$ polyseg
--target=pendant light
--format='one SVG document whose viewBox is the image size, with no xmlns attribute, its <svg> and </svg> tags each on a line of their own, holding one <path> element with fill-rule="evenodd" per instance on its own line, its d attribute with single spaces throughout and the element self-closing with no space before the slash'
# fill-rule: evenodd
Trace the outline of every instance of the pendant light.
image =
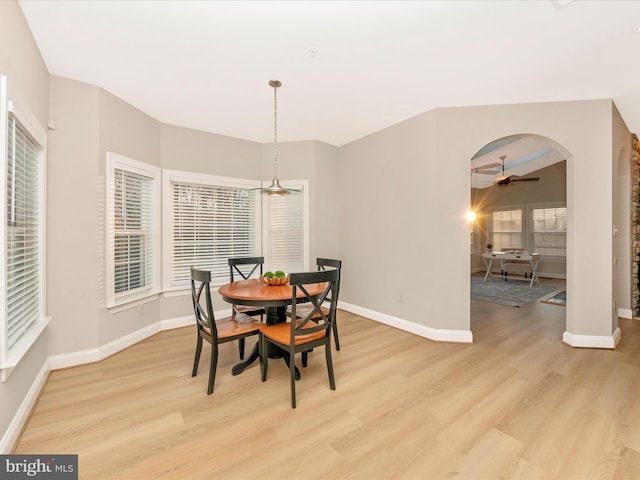
<svg viewBox="0 0 640 480">
<path fill-rule="evenodd" d="M 283 84 L 278 80 L 270 80 L 269 84 L 274 90 L 274 176 L 271 185 L 265 188 L 261 187 L 262 188 L 250 189 L 253 191 L 260 191 L 264 195 L 287 195 L 293 193 L 301 193 L 301 190 L 282 187 L 278 179 L 277 162 L 277 157 L 278 153 L 277 146 L 277 89 Z"/>
</svg>

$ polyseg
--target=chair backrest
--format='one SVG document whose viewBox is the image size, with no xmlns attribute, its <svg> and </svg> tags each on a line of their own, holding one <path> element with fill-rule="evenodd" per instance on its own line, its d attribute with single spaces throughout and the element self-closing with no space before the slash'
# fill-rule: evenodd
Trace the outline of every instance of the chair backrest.
<svg viewBox="0 0 640 480">
<path fill-rule="evenodd" d="M 322 258 L 318 257 L 316 262 L 318 269 L 318 271 L 322 271 L 326 270 L 326 267 L 331 267 L 335 268 L 338 272 L 338 279 L 337 286 L 335 292 L 336 303 L 339 295 L 340 286 L 341 270 L 341 264 L 342 264 L 341 260 L 334 259 Z M 332 296 L 327 299 L 327 300 L 331 300 Z"/>
<path fill-rule="evenodd" d="M 195 317 L 200 331 L 203 327 L 209 330 L 212 338 L 217 341 L 217 332 L 211 297 L 210 287 L 211 275 L 209 270 L 199 270 L 191 267 L 191 291 Z"/>
<path fill-rule="evenodd" d="M 251 257 L 229 258 L 228 262 L 230 269 L 230 281 L 234 282 L 234 273 L 238 274 L 245 280 L 250 278 L 257 270 L 260 276 L 263 272 L 264 256 L 259 257 Z"/>
<path fill-rule="evenodd" d="M 289 282 L 292 288 L 292 313 L 291 318 L 296 318 L 296 303 L 302 303 L 311 304 L 312 308 L 308 310 L 304 317 L 299 318 L 299 321 L 292 322 L 291 335 L 291 341 L 294 342 L 295 336 L 304 335 L 308 335 L 320 331 L 325 331 L 325 335 L 329 336 L 337 305 L 337 287 L 339 276 L 339 271 L 335 269 L 323 271 L 296 273 L 290 274 Z M 310 296 L 304 285 L 317 284 L 326 282 L 327 285 L 320 295 L 314 296 Z M 321 307 L 325 299 L 330 302 L 329 310 L 325 313 Z M 304 297 L 297 299 L 298 291 L 303 291 Z"/>
</svg>

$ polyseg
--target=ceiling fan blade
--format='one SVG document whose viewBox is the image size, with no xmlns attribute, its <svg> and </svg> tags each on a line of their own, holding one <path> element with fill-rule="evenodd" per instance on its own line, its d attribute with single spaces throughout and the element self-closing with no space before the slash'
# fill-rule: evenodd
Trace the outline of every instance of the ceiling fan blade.
<svg viewBox="0 0 640 480">
<path fill-rule="evenodd" d="M 527 178 L 522 178 L 512 179 L 511 182 L 536 182 L 540 180 L 540 178 L 538 177 L 525 177 Z"/>
<path fill-rule="evenodd" d="M 491 164 L 481 165 L 479 166 L 471 165 L 471 168 L 473 171 L 480 172 L 480 171 L 492 169 L 502 165 L 499 163 L 489 163 Z"/>
</svg>

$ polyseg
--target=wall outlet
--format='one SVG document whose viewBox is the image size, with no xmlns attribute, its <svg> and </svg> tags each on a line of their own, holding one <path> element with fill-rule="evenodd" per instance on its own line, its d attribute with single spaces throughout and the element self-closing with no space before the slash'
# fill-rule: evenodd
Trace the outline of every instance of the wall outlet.
<svg viewBox="0 0 640 480">
<path fill-rule="evenodd" d="M 399 301 L 401 302 L 405 302 L 406 300 L 406 293 L 404 291 L 400 291 L 399 294 Z"/>
</svg>

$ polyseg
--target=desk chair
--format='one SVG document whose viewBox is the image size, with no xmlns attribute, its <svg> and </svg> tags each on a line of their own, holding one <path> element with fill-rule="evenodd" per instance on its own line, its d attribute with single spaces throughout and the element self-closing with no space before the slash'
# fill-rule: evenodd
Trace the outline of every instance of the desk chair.
<svg viewBox="0 0 640 480">
<path fill-rule="evenodd" d="M 264 257 L 247 257 L 229 258 L 228 261 L 230 273 L 230 282 L 233 282 L 236 275 L 245 280 L 250 278 L 256 273 L 261 276 L 263 272 Z M 232 305 L 232 317 L 239 313 L 243 313 L 250 316 L 260 315 L 261 322 L 264 318 L 265 311 L 264 307 Z M 239 342 L 240 359 L 244 358 L 245 343 L 243 338 Z"/>
<path fill-rule="evenodd" d="M 213 393 L 217 364 L 219 344 L 229 342 L 237 339 L 243 341 L 248 336 L 256 335 L 265 324 L 243 313 L 237 313 L 231 316 L 220 319 L 215 319 L 212 305 L 210 287 L 211 276 L 209 271 L 196 269 L 191 266 L 191 291 L 197 330 L 197 342 L 192 377 L 197 375 L 198 368 L 202 345 L 204 340 L 211 344 L 211 356 L 209 372 L 209 378 L 207 394 Z"/>
<path fill-rule="evenodd" d="M 266 381 L 268 366 L 268 344 L 274 344 L 288 353 L 289 359 L 291 398 L 292 408 L 296 408 L 295 380 L 295 354 L 300 352 L 304 354 L 317 347 L 324 346 L 330 387 L 335 391 L 335 381 L 331 353 L 331 331 L 337 305 L 337 288 L 339 276 L 338 270 L 321 271 L 290 274 L 290 284 L 292 288 L 292 321 L 263 327 L 260 331 L 260 353 L 262 381 Z M 297 305 L 297 295 L 300 290 L 304 294 L 304 298 L 311 307 L 309 313 L 303 316 L 298 316 Z M 322 283 L 327 282 L 327 286 L 319 296 L 311 296 L 303 285 Z M 323 309 L 322 303 L 331 297 L 330 305 L 327 314 Z"/>
</svg>

